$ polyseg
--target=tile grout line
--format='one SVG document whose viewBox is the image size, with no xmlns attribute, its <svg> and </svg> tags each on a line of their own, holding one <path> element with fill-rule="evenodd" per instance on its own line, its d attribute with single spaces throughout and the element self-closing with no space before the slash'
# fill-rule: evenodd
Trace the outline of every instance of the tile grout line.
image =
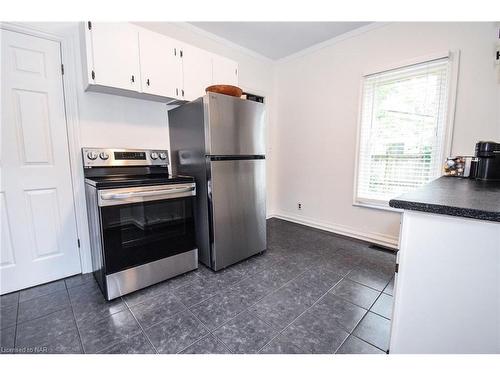
<svg viewBox="0 0 500 375">
<path fill-rule="evenodd" d="M 93 354 L 91 353 L 87 353 L 83 344 L 83 341 L 81 337 L 80 328 L 73 308 L 73 304 L 70 296 L 69 289 L 75 289 L 80 287 L 84 287 L 86 283 L 82 283 L 82 284 L 69 288 L 66 286 L 71 307 L 74 319 L 78 333 L 82 346 L 84 354 Z M 125 302 L 122 297 L 119 297 L 122 302 L 125 306 L 124 310 L 117 311 L 104 317 L 98 318 L 94 323 L 102 321 L 116 314 L 126 311 L 128 306 Z M 127 337 L 114 343 L 100 350 L 97 354 L 115 344 L 120 343 L 124 341 L 130 337 Z M 82 319 L 80 323 L 83 325 L 87 323 L 91 320 L 88 318 L 86 319 Z"/>
<path fill-rule="evenodd" d="M 376 303 L 384 293 L 380 293 L 379 295 L 370 307 L 370 309 L 368 311 L 374 314 L 387 320 L 392 321 L 392 318 L 388 318 L 379 313 L 375 312 L 376 311 L 371 310 L 374 306 Z"/>
<path fill-rule="evenodd" d="M 20 302 L 19 303 L 20 297 L 20 292 L 18 292 L 17 304 L 16 319 L 15 327 L 14 340 L 14 348 L 12 349 L 15 349 L 17 344 L 18 323 L 19 312 L 19 308 Z"/>
<path fill-rule="evenodd" d="M 341 330 L 342 329 L 349 334 L 342 342 L 335 351 L 334 354 L 337 353 L 340 348 L 351 335 L 383 351 L 382 349 L 353 334 L 354 332 L 364 318 L 371 312 L 387 320 L 392 321 L 370 310 L 383 293 L 383 291 L 379 291 L 366 285 L 350 279 L 349 280 L 348 276 L 354 268 L 348 272 L 335 284 L 322 295 L 310 306 L 298 316 L 293 320 L 274 337 L 261 348 L 259 352 L 271 343 L 273 340 L 279 336 L 290 326 L 319 302 L 320 298 L 321 299 L 333 290 L 341 281 L 346 280 L 350 281 L 368 288 L 377 292 L 378 294 L 377 298 L 372 302 L 368 309 L 365 308 L 343 298 L 338 296 L 333 293 L 334 296 L 344 301 L 352 304 L 361 308 L 365 311 L 362 317 L 356 324 L 353 329 L 349 331 L 344 329 L 346 327 L 340 326 Z M 387 286 L 391 281 L 392 277 L 385 286 L 384 291 Z M 300 349 L 304 350 L 303 348 L 299 346 Z M 299 345 L 293 344 L 297 347 Z M 302 275 L 305 271 L 298 276 Z"/>
<path fill-rule="evenodd" d="M 353 334 L 352 334 L 348 336 L 352 336 L 356 338 L 373 347 L 381 351 L 385 354 L 387 354 L 386 350 L 383 349 L 371 343 L 360 337 Z"/>
<path fill-rule="evenodd" d="M 170 291 L 164 292 L 160 292 L 156 295 L 153 295 L 147 298 L 143 301 L 134 305 L 130 306 L 125 299 L 122 299 L 124 303 L 130 312 L 135 316 L 132 311 L 131 307 L 146 303 L 149 300 L 158 296 L 169 293 L 177 299 L 179 303 L 183 305 L 185 308 L 164 319 L 157 322 L 149 327 L 148 329 L 152 327 L 156 326 L 172 318 L 182 312 L 186 311 L 186 310 L 195 315 L 190 308 L 198 305 L 212 298 L 219 293 L 219 292 L 189 307 L 175 294 L 176 290 L 190 285 L 188 284 L 181 286 Z M 228 285 L 225 289 L 235 285 L 243 280 L 238 281 L 238 282 Z M 201 276 L 196 275 L 196 277 L 202 279 Z M 209 332 L 211 331 L 206 327 Z M 148 338 L 149 340 L 149 335 Z"/>
<path fill-rule="evenodd" d="M 208 334 L 202 337 L 186 347 L 178 351 L 176 354 L 178 354 L 184 350 L 190 347 L 199 341 L 206 337 L 210 335 L 213 337 L 225 347 L 229 352 L 233 354 L 233 351 L 221 340 L 215 335 L 212 332 L 188 307 L 186 307 L 190 314 L 194 316 L 197 321 L 208 331 Z"/>
<path fill-rule="evenodd" d="M 244 308 L 244 309 L 233 316 L 226 321 L 222 323 L 210 332 L 214 332 L 220 328 L 228 322 L 234 319 L 246 311 L 248 312 L 253 316 L 261 320 L 266 324 L 272 328 L 274 328 L 261 318 L 257 317 L 250 313 L 250 312 L 249 309 L 256 305 L 259 302 L 268 296 L 280 290 L 299 277 L 309 269 L 307 269 L 302 272 L 293 278 L 286 282 L 281 286 L 276 289 L 275 289 L 264 295 L 259 299 L 258 299 L 252 304 Z M 192 311 L 193 315 L 196 315 L 193 313 Z"/>
<path fill-rule="evenodd" d="M 106 354 L 101 352 L 113 346 L 121 343 L 126 341 L 128 339 L 137 336 L 143 332 L 141 332 L 130 336 L 128 336 L 110 344 L 111 345 L 106 346 L 100 350 L 96 353 L 94 354 Z M 102 318 L 98 321 L 98 322 L 102 321 L 116 314 L 121 313 L 127 311 L 127 308 L 124 309 L 119 311 L 107 316 L 108 317 Z M 133 317 L 135 318 L 135 317 L 131 311 Z M 140 327 L 140 325 L 136 319 L 135 319 L 139 325 Z M 149 338 L 146 336 L 148 339 L 149 342 Z M 124 303 L 126 302 L 122 300 Z M 154 344 L 153 347 L 154 349 Z"/>
<path fill-rule="evenodd" d="M 358 281 L 347 278 L 347 280 L 357 284 L 368 288 L 372 290 L 377 292 L 378 293 L 383 293 L 383 289 L 382 291 L 374 288 L 368 285 L 362 283 Z M 389 284 L 392 279 L 391 277 L 391 280 L 389 280 L 384 288 Z"/>
<path fill-rule="evenodd" d="M 62 307 L 59 309 L 25 321 L 19 323 L 19 312 L 21 303 L 28 302 L 37 298 L 45 297 L 59 292 L 66 291 L 71 308 L 71 301 L 69 297 L 68 289 L 65 280 L 68 278 L 63 278 L 46 283 L 38 285 L 33 288 L 43 285 L 46 285 L 60 281 L 62 281 L 65 287 L 57 290 L 38 296 L 30 298 L 24 301 L 21 301 L 21 292 L 27 290 L 32 289 L 30 288 L 26 288 L 15 292 L 18 293 L 17 304 L 16 319 L 15 328 L 14 345 L 14 349 L 17 344 L 17 339 L 18 327 L 20 324 L 24 324 L 39 319 L 44 318 L 54 313 L 64 310 L 69 307 Z M 74 313 L 72 310 L 73 315 L 74 317 Z M 76 325 L 76 319 L 75 322 Z M 82 347 L 83 350 L 83 344 Z"/>
<path fill-rule="evenodd" d="M 46 318 L 48 316 L 57 312 L 59 312 L 69 308 L 70 306 L 68 305 L 66 306 L 60 306 L 58 309 L 44 314 L 31 319 L 25 320 L 26 321 L 18 322 L 16 319 L 16 325 L 20 325 L 37 320 L 42 318 Z M 59 290 L 58 293 L 63 292 L 63 290 Z M 69 294 L 68 296 L 68 301 L 69 299 Z"/>
<path fill-rule="evenodd" d="M 310 269 L 314 267 L 314 265 L 309 265 L 304 270 L 281 286 L 264 295 L 253 303 L 223 323 L 211 330 L 201 321 L 191 309 L 196 307 L 206 301 L 221 293 L 222 291 L 218 292 L 211 296 L 197 303 L 190 306 L 187 306 L 184 302 L 180 301 L 186 308 L 202 325 L 209 333 L 179 351 L 180 352 L 188 348 L 209 335 L 211 335 L 225 346 L 231 352 L 232 352 L 225 343 L 220 340 L 214 333 L 218 329 L 228 322 L 234 319 L 245 312 L 260 320 L 274 330 L 274 327 L 260 317 L 256 316 L 250 312 L 251 308 L 263 299 L 272 294 L 282 289 L 297 279 Z M 344 279 L 348 280 L 369 288 L 380 294 L 370 306 L 371 308 L 382 292 L 365 285 L 349 279 L 347 277 L 352 270 L 351 269 L 336 283 L 323 294 L 310 306 L 284 328 L 275 336 L 271 338 L 268 342 L 257 350 L 260 351 L 298 319 L 309 310 L 322 298 L 327 294 Z M 240 280 L 225 287 L 224 291 L 266 270 L 272 266 L 268 266 L 259 272 L 248 275 Z M 369 310 L 363 308 L 366 312 L 351 332 L 347 331 L 348 335 L 339 346 L 340 347 L 352 333 L 369 311 Z M 275 264 L 286 263 L 287 259 L 278 262 Z M 178 314 L 178 313 L 162 321 L 163 322 Z M 152 326 L 162 323 L 159 322 Z"/>
<path fill-rule="evenodd" d="M 335 351 L 335 354 L 353 332 L 368 313 L 392 279 L 392 277 L 384 287 L 382 292 L 364 284 L 348 279 L 348 275 L 352 272 L 353 268 L 351 268 L 345 275 L 322 295 L 310 306 L 285 327 L 281 331 L 258 350 L 258 353 L 267 346 L 284 331 L 297 320 L 314 306 L 322 298 L 334 288 L 343 280 L 348 280 L 368 288 L 377 292 L 378 296 L 370 306 L 369 309 L 353 304 L 365 310 L 362 318 L 360 319 L 352 330 L 348 331 L 341 327 L 348 335 L 346 337 Z M 250 312 L 251 307 L 252 307 L 267 296 L 283 288 L 293 281 L 294 281 L 314 266 L 315 265 L 310 265 L 303 271 L 280 287 L 263 296 L 263 297 L 234 316 L 230 319 L 213 330 L 212 333 L 228 322 L 234 319 L 244 312 L 247 312 L 254 317 L 262 321 L 267 325 L 274 329 L 272 326 L 260 317 L 256 316 Z M 286 263 L 287 258 L 283 260 L 276 263 Z M 342 300 L 353 303 L 342 298 Z M 303 350 L 300 346 L 299 348 Z"/>
<path fill-rule="evenodd" d="M 368 309 L 365 309 L 363 308 L 365 311 L 363 315 L 355 325 L 351 331 L 350 331 L 348 336 L 347 336 L 337 348 L 334 353 L 335 355 L 339 351 L 342 346 L 348 339 L 351 335 L 354 335 L 356 337 L 354 334 L 354 332 L 360 324 L 370 311 L 370 309 L 375 303 L 378 298 L 378 296 L 372 303 Z M 351 302 L 342 298 L 341 299 L 347 302 Z M 353 304 L 356 306 L 359 306 L 355 304 Z"/>
<path fill-rule="evenodd" d="M 363 317 L 356 325 L 350 334 L 359 339 L 385 352 L 384 350 L 360 337 L 353 333 L 355 332 L 355 331 L 362 321 L 368 314 L 370 312 L 376 315 L 381 316 L 371 310 L 372 308 L 383 293 L 384 292 L 379 292 L 379 295 L 375 300 L 370 306 L 366 313 L 365 313 Z M 382 316 L 381 317 L 392 322 L 392 319 L 388 319 Z M 392 279 L 390 279 L 386 286 L 390 283 Z M 341 348 L 339 347 L 336 352 Z M 347 339 L 347 337 L 345 341 L 344 339 L 344 343 Z"/>
<path fill-rule="evenodd" d="M 175 292 L 178 289 L 183 288 L 190 285 L 190 283 L 187 284 L 174 289 L 171 293 L 177 297 L 184 306 L 188 309 L 189 309 L 198 305 L 214 297 L 220 293 L 222 291 L 230 288 L 234 286 L 247 279 L 249 277 L 244 277 L 246 278 L 241 279 L 230 284 L 224 287 L 223 287 L 221 291 L 218 291 L 204 299 L 195 303 L 192 305 L 187 306 Z M 208 280 L 203 278 L 203 277 L 196 275 L 199 278 L 203 280 L 208 281 Z"/>
<path fill-rule="evenodd" d="M 200 323 L 205 328 L 208 333 L 204 335 L 198 339 L 194 342 L 183 348 L 178 352 L 176 354 L 180 353 L 181 351 L 186 349 L 211 334 L 211 332 L 198 318 L 173 292 L 174 291 L 164 292 L 167 293 L 171 293 L 179 302 L 184 308 L 170 316 L 152 325 L 147 329 L 149 329 L 165 322 L 186 311 L 193 315 Z M 125 305 L 132 315 L 140 327 L 143 333 L 146 337 L 154 349 L 156 354 L 160 354 L 148 335 L 136 317 L 128 303 L 124 300 Z M 125 341 L 127 339 L 124 339 L 112 345 Z M 112 346 L 111 345 L 101 350 L 102 351 Z M 152 298 L 155 296 L 152 296 L 145 301 Z M 144 301 L 140 303 L 146 303 Z M 164 293 L 159 293 L 160 295 Z"/>
<path fill-rule="evenodd" d="M 210 335 L 214 338 L 226 348 L 230 353 L 234 354 L 234 352 L 227 346 L 225 342 L 220 339 L 214 332 L 221 327 L 226 323 L 231 320 L 235 318 L 243 312 L 255 304 L 253 304 L 244 309 L 240 312 L 229 319 L 225 322 L 213 329 L 208 328 L 198 317 L 191 309 L 196 307 L 200 305 L 204 302 L 220 294 L 220 291 L 212 296 L 200 302 L 188 307 L 181 300 L 181 302 L 187 309 L 203 326 L 209 333 L 203 337 L 181 350 L 185 350 L 204 338 Z M 223 289 L 223 290 L 227 290 L 260 273 L 263 272 L 272 266 L 272 264 L 257 272 L 253 273 L 247 275 L 247 276 Z M 261 297 L 261 299 L 274 292 L 273 291 Z M 260 299 L 255 302 L 256 304 Z M 275 291 L 280 288 L 273 290 Z M 268 323 L 264 322 L 266 324 Z"/>
<path fill-rule="evenodd" d="M 297 275 L 278 288 L 264 295 L 254 303 L 248 306 L 225 322 L 221 324 L 212 330 L 212 334 L 214 332 L 230 321 L 234 319 L 245 312 L 249 313 L 250 315 L 266 324 L 271 329 L 275 330 L 275 328 L 269 323 L 260 317 L 255 315 L 250 312 L 250 309 L 254 306 L 259 302 L 268 296 L 280 290 L 286 286 L 300 277 L 315 265 L 310 265 Z M 257 354 L 261 350 L 268 344 L 277 336 L 275 336 L 269 341 L 257 350 Z M 332 287 L 333 288 L 340 280 Z M 318 300 L 323 297 L 322 295 Z M 330 287 L 327 292 L 331 289 Z M 215 338 L 217 336 L 214 334 Z M 286 260 L 283 261 L 286 262 Z"/>
<path fill-rule="evenodd" d="M 250 274 L 235 282 L 224 287 L 219 291 L 212 295 L 192 305 L 188 306 L 184 304 L 185 303 L 181 301 L 190 311 L 192 307 L 193 308 L 196 307 L 214 297 L 229 289 L 234 287 L 242 282 L 250 279 L 251 277 L 263 272 L 272 266 L 272 264 L 271 264 L 258 272 Z"/>
<path fill-rule="evenodd" d="M 268 326 L 273 329 L 275 328 L 258 316 L 254 315 L 250 310 L 250 308 L 269 295 L 283 288 L 300 277 L 309 270 L 315 266 L 311 265 L 304 269 L 304 271 L 300 273 L 295 277 L 290 280 L 280 287 L 269 293 L 265 295 L 260 299 L 253 304 L 249 306 L 239 313 L 224 323 L 223 323 L 212 331 L 213 332 L 228 322 L 234 319 L 238 316 L 244 312 L 248 312 L 249 314 L 265 323 Z M 307 312 L 322 298 L 327 294 L 344 279 L 351 280 L 346 277 L 351 273 L 352 269 L 343 276 L 330 288 L 315 301 L 312 305 L 307 308 L 280 331 L 265 344 L 256 351 L 259 352 L 267 346 L 276 338 L 282 334 L 286 329 Z M 352 333 L 359 324 L 364 317 L 368 314 L 369 310 L 363 308 L 365 312 L 354 328 L 350 331 L 344 330 L 348 335 L 342 342 L 336 350 L 337 351 Z M 382 292 L 378 290 L 379 296 L 375 300 L 370 307 L 371 308 Z M 303 348 L 293 344 L 297 347 L 303 350 Z M 286 259 L 282 262 L 286 263 Z M 390 279 L 386 286 L 390 283 Z M 367 287 L 374 290 L 373 288 L 366 286 Z M 366 285 L 357 283 L 364 286 Z M 345 327 L 341 327 L 342 330 Z M 309 285 L 306 281 L 305 283 Z"/>
<path fill-rule="evenodd" d="M 231 288 L 250 278 L 250 277 L 256 275 L 254 274 L 253 274 L 235 283 L 229 285 L 225 287 L 221 290 L 207 298 L 192 305 L 187 306 L 181 301 L 190 311 L 193 308 L 195 308 L 205 302 L 215 297 L 216 296 L 221 294 Z M 261 271 L 265 271 L 265 269 Z"/>
<path fill-rule="evenodd" d="M 210 333 L 214 337 L 220 342 L 232 353 L 233 353 L 222 340 L 217 337 L 218 336 L 213 333 L 220 328 L 225 324 L 230 321 L 234 319 L 243 313 L 247 312 L 253 316 L 261 321 L 269 327 L 275 329 L 271 325 L 261 318 L 254 315 L 250 313 L 249 309 L 266 297 L 271 294 L 281 289 L 299 277 L 309 269 L 314 266 L 310 266 L 300 273 L 295 277 L 291 279 L 284 284 L 278 288 L 271 291 L 263 296 L 252 304 L 248 306 L 241 311 L 224 322 L 212 330 L 205 326 L 205 325 L 196 315 L 190 308 L 195 307 L 203 302 L 203 301 L 198 304 L 188 307 L 189 312 L 194 315 L 196 319 L 200 321 L 200 322 Z M 269 267 L 267 267 L 259 272 L 250 275 L 246 278 L 240 281 L 241 282 L 257 274 L 265 271 Z M 233 284 L 233 286 L 239 283 L 240 282 Z M 194 344 L 193 342 L 190 346 Z M 186 348 L 182 349 L 185 350 Z"/>
<path fill-rule="evenodd" d="M 124 308 L 111 314 L 101 317 L 97 318 L 93 323 L 97 323 L 108 319 L 114 315 L 128 311 L 131 313 L 135 320 L 139 325 L 142 330 L 142 325 L 138 321 L 125 299 L 123 299 L 120 295 L 120 299 L 124 306 Z M 134 334 L 136 335 L 129 336 L 115 342 L 109 345 L 102 349 L 98 353 L 111 347 L 112 346 L 125 341 L 130 338 L 135 336 L 139 334 Z M 163 320 L 151 326 L 152 327 L 165 321 L 185 310 L 182 310 Z M 157 297 L 159 295 L 151 296 L 142 302 L 132 306 L 132 307 L 141 304 L 154 297 Z M 81 323 L 86 323 L 91 320 L 87 318 L 82 320 Z M 148 336 L 144 333 L 148 340 L 152 345 L 156 352 L 156 347 L 152 344 Z M 112 301 L 119 300 L 117 298 Z M 78 287 L 69 288 L 74 289 Z"/>
<path fill-rule="evenodd" d="M 68 277 L 64 278 L 63 278 L 55 280 L 45 283 L 22 289 L 16 292 L 20 293 L 19 294 L 18 299 L 18 304 L 30 301 L 34 299 L 50 295 L 59 292 L 63 290 L 67 290 L 67 287 L 65 281 Z M 21 301 L 21 292 L 36 288 L 41 286 L 59 282 L 60 281 L 64 284 L 64 288 L 62 288 L 30 298 L 26 300 Z"/>
<path fill-rule="evenodd" d="M 181 302 L 187 309 L 203 327 L 204 328 L 208 331 L 208 334 L 207 334 L 186 347 L 178 352 L 179 353 L 183 350 L 185 350 L 190 347 L 197 343 L 197 342 L 210 335 L 213 337 L 219 342 L 228 350 L 229 350 L 229 353 L 233 354 L 233 351 L 221 340 L 215 335 L 212 332 L 198 317 L 194 312 L 193 313 L 189 307 L 187 307 L 181 300 Z"/>
<path fill-rule="evenodd" d="M 216 296 L 221 294 L 229 289 L 234 287 L 244 281 L 248 280 L 253 276 L 265 271 L 273 265 L 274 264 L 271 264 L 258 272 L 250 274 L 237 281 L 222 288 L 222 290 L 218 291 L 212 295 L 200 301 L 188 306 L 181 300 L 181 303 L 184 305 L 191 311 L 191 309 L 196 307 Z"/>
<path fill-rule="evenodd" d="M 83 354 L 86 354 L 85 348 L 83 344 L 83 341 L 81 336 L 80 329 L 77 322 L 75 313 L 73 307 L 73 306 L 69 292 L 68 287 L 65 281 L 64 282 L 66 289 L 66 293 L 67 293 L 70 306 L 72 313 L 73 318 L 79 339 Z"/>
<path fill-rule="evenodd" d="M 337 285 L 345 278 L 350 271 L 348 273 L 339 280 L 330 288 L 324 293 L 312 304 L 308 307 L 300 314 L 281 330 L 278 333 L 278 334 L 273 337 L 263 346 L 259 349 L 259 352 L 267 346 L 275 339 L 279 336 L 289 327 L 302 316 L 314 306 L 315 306 L 317 302 L 325 296 Z M 298 345 L 294 344 L 296 346 L 305 351 L 307 351 L 305 349 Z M 253 313 L 252 316 L 254 316 Z"/>
<path fill-rule="evenodd" d="M 159 354 L 159 353 L 156 347 L 153 343 L 150 338 L 146 333 L 145 330 L 125 300 L 122 297 L 122 301 L 125 305 L 127 309 L 130 313 L 139 326 L 143 335 L 144 335 L 152 347 L 155 352 L 155 354 Z M 130 336 L 112 345 L 115 345 L 119 343 L 124 341 L 133 336 Z M 103 349 L 102 351 L 112 346 L 111 344 L 110 346 Z"/>
</svg>

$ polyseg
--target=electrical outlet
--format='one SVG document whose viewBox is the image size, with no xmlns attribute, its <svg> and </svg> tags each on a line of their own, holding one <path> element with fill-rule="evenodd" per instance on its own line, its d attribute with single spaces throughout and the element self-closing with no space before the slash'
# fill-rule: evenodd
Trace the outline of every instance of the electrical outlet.
<svg viewBox="0 0 500 375">
<path fill-rule="evenodd" d="M 298 210 L 302 210 L 302 203 L 300 202 L 297 203 L 297 208 Z"/>
</svg>

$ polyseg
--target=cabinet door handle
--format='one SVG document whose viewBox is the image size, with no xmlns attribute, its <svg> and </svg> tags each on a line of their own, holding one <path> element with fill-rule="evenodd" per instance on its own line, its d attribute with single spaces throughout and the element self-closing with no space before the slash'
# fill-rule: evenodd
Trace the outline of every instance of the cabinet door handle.
<svg viewBox="0 0 500 375">
<path fill-rule="evenodd" d="M 176 96 L 178 96 L 179 95 L 178 88 L 176 88 Z"/>
<path fill-rule="evenodd" d="M 135 82 L 135 78 L 133 74 L 131 77 L 131 82 L 134 83 Z"/>
<path fill-rule="evenodd" d="M 150 86 L 150 82 L 149 77 L 146 81 L 147 86 Z"/>
<path fill-rule="evenodd" d="M 183 98 L 184 96 L 184 90 L 183 89 L 181 90 L 182 96 Z"/>
</svg>

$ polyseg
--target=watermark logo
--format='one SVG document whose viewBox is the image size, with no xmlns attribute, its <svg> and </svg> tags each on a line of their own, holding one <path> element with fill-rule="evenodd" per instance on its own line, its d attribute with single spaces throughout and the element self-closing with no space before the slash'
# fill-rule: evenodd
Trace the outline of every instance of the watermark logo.
<svg viewBox="0 0 500 375">
<path fill-rule="evenodd" d="M 49 347 L 41 346 L 36 346 L 32 347 L 21 347 L 17 348 L 5 347 L 0 347 L 0 353 L 5 354 L 34 354 L 49 353 L 48 348 Z"/>
</svg>

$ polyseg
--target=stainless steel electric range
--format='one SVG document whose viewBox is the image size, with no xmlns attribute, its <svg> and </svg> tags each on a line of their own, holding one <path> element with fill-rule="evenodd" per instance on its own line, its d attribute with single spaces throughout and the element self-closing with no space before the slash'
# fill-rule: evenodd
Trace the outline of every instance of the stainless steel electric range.
<svg viewBox="0 0 500 375">
<path fill-rule="evenodd" d="M 198 253 L 195 242 L 195 233 L 193 207 L 196 194 L 196 187 L 193 177 L 169 175 L 168 164 L 168 152 L 163 150 L 110 149 L 82 148 L 85 182 L 85 190 L 89 223 L 93 273 L 105 297 L 109 300 L 198 268 Z"/>
</svg>

